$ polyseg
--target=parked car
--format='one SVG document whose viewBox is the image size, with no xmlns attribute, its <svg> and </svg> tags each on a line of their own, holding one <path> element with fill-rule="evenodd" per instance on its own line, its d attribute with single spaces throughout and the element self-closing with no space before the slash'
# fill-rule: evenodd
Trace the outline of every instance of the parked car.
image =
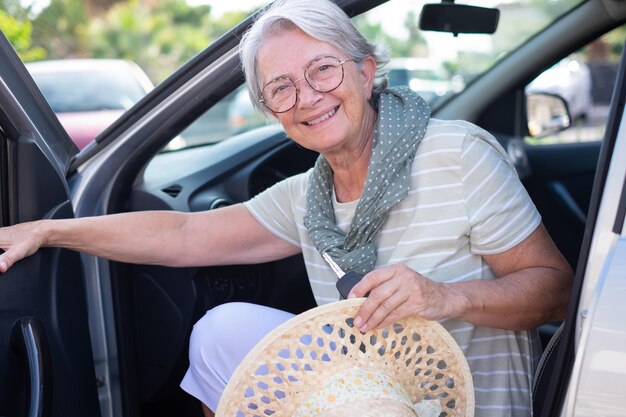
<svg viewBox="0 0 626 417">
<path fill-rule="evenodd" d="M 41 91 L 63 126 L 77 146 L 82 149 L 124 112 L 129 109 L 154 87 L 146 73 L 136 64 L 127 60 L 107 59 L 69 59 L 67 60 L 51 60 L 28 63 L 26 66 Z"/>
<path fill-rule="evenodd" d="M 393 58 L 386 66 L 388 73 L 388 81 L 390 86 L 404 85 L 408 86 L 414 91 L 418 93 L 428 102 L 433 104 L 442 97 L 460 92 L 464 87 L 463 79 L 458 75 L 454 75 L 449 73 L 442 64 L 427 58 Z"/>
<path fill-rule="evenodd" d="M 155 417 L 176 415 L 203 416 L 199 402 L 181 391 L 178 385 L 187 366 L 188 339 L 194 322 L 209 308 L 231 300 L 250 301 L 299 313 L 313 304 L 301 256 L 264 264 L 185 268 L 124 264 L 56 248 L 44 248 L 0 276 L 0 416 L 32 415 L 62 417 Z M 626 137 L 624 60 L 620 68 L 604 138 L 578 144 L 529 144 L 525 95 L 527 82 L 583 45 L 626 23 L 626 2 L 615 0 L 583 0 L 579 2 L 553 2 L 548 9 L 541 2 L 522 0 L 503 4 L 493 53 L 459 54 L 459 65 L 472 65 L 477 75 L 459 92 L 432 106 L 434 118 L 469 120 L 488 130 L 505 146 L 556 244 L 576 269 L 568 316 L 561 328 L 561 336 L 538 375 L 533 396 L 535 417 L 619 415 L 626 409 L 624 390 L 626 346 L 624 312 L 626 255 Z M 245 200 L 282 179 L 310 168 L 317 156 L 291 142 L 278 125 L 257 127 L 221 141 L 161 153 L 162 148 L 243 84 L 236 47 L 252 17 L 238 25 L 155 88 L 119 118 L 84 152 L 78 151 L 6 38 L 0 35 L 0 205 L 0 224 L 5 225 L 45 218 L 67 218 L 146 210 L 205 211 Z M 379 17 L 399 11 L 414 0 L 339 0 L 345 11 Z M 460 48 L 472 35 L 459 34 L 448 39 Z M 518 25 L 520 7 L 526 15 L 536 16 Z M 559 324 L 543 329 L 547 342 Z"/>
</svg>

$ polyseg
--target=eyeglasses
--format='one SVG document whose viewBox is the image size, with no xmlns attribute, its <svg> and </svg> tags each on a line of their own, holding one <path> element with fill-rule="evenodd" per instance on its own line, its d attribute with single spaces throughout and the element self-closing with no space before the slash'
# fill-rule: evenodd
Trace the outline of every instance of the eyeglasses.
<svg viewBox="0 0 626 417">
<path fill-rule="evenodd" d="M 343 64 L 353 59 L 348 59 L 343 61 L 331 56 L 324 56 L 313 61 L 304 69 L 304 77 L 298 79 L 294 81 L 287 77 L 280 77 L 273 80 L 264 86 L 261 92 L 262 98 L 260 101 L 270 110 L 275 113 L 283 113 L 292 109 L 296 105 L 298 92 L 295 84 L 300 80 L 305 79 L 311 88 L 320 93 L 326 93 L 334 90 L 340 86 L 343 80 L 344 76 Z"/>
</svg>

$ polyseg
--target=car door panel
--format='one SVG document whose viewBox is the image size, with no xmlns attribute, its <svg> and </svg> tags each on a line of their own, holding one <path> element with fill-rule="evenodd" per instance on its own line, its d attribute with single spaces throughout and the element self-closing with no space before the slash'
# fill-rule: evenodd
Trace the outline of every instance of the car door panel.
<svg viewBox="0 0 626 417">
<path fill-rule="evenodd" d="M 301 312 L 315 305 L 301 254 L 279 261 L 253 265 L 236 265 L 195 268 L 169 268 L 156 266 L 116 264 L 116 303 L 123 318 L 118 324 L 120 355 L 136 361 L 128 370 L 125 379 L 137 387 L 137 399 L 146 415 L 161 411 L 180 390 L 178 386 L 188 366 L 187 354 L 189 334 L 193 325 L 209 309 L 224 302 L 241 301 L 265 305 L 293 312 Z M 204 148 L 195 148 L 182 153 L 163 153 L 156 156 L 144 172 L 142 181 L 132 189 L 127 206 L 129 210 L 136 211 L 162 209 L 192 211 L 212 209 L 246 200 L 282 179 L 305 170 L 312 166 L 318 154 L 299 147 L 285 138 L 281 129 L 272 126 Z M 239 142 L 236 155 L 247 154 L 245 163 L 228 156 L 234 142 Z M 197 403 L 188 399 L 179 401 L 178 406 L 192 409 Z M 255 145 L 259 140 L 264 146 Z"/>
<path fill-rule="evenodd" d="M 0 397 L 0 416 L 99 416 L 97 385 L 93 364 L 88 326 L 84 283 L 79 253 L 58 249 L 46 248 L 16 264 L 0 278 L 0 392 L 8 392 L 12 394 Z M 74 217 L 65 177 L 65 168 L 74 149 L 44 101 L 5 38 L 0 34 L 0 118 L 1 185 L 2 226 L 38 219 Z"/>
<path fill-rule="evenodd" d="M 530 171 L 524 180 L 524 184 L 542 216 L 543 221 L 553 239 L 571 265 L 576 266 L 585 226 L 593 182 L 601 144 L 600 141 L 550 145 L 525 145 L 525 151 Z"/>
</svg>

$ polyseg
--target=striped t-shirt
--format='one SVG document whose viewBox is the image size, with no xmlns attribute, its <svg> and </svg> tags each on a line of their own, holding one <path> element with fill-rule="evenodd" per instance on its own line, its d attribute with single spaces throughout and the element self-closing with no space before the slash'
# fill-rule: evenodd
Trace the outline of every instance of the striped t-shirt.
<svg viewBox="0 0 626 417">
<path fill-rule="evenodd" d="M 480 255 L 501 253 L 520 243 L 537 228 L 542 220 L 520 181 L 506 153 L 493 137 L 481 128 L 467 122 L 431 119 L 413 162 L 409 195 L 391 210 L 388 218 L 375 240 L 377 248 L 377 267 L 402 263 L 434 281 L 455 282 L 479 279 L 492 280 L 496 277 Z M 466 356 L 473 376 L 476 399 L 476 416 L 531 416 L 531 390 L 532 376 L 541 351 L 535 331 L 513 331 L 477 326 L 455 319 L 441 321 L 457 341 Z M 335 286 L 337 278 L 310 241 L 303 220 L 306 213 L 306 190 L 310 171 L 282 181 L 244 204 L 255 218 L 275 235 L 301 248 L 312 289 L 319 305 L 340 299 Z M 335 198 L 333 202 L 338 227 L 347 232 L 358 202 L 338 203 Z"/>
</svg>

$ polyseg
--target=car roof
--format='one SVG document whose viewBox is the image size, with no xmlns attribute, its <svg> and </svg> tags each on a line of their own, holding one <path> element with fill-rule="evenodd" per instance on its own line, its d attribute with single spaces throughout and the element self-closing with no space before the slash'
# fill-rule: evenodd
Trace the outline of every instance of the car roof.
<svg viewBox="0 0 626 417">
<path fill-rule="evenodd" d="M 47 60 L 26 63 L 25 66 L 32 75 L 37 75 L 79 73 L 103 73 L 117 72 L 130 73 L 142 86 L 146 92 L 151 90 L 155 87 L 152 81 L 139 65 L 132 61 L 121 59 L 108 59 L 87 58 L 83 59 L 69 59 Z"/>
<path fill-rule="evenodd" d="M 37 61 L 24 64 L 31 74 L 43 74 L 66 73 L 104 72 L 115 71 L 134 72 L 142 75 L 139 77 L 143 77 L 144 72 L 138 65 L 131 61 L 120 59 L 65 59 Z"/>
</svg>

